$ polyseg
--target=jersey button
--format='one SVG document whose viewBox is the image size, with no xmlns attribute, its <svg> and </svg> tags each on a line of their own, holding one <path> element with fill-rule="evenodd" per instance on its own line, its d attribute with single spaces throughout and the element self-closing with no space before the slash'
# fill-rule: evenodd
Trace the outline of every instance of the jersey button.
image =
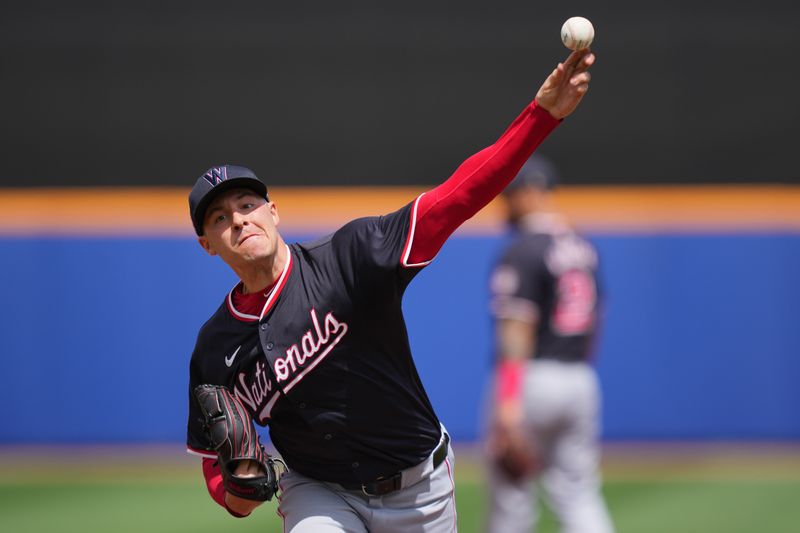
<svg viewBox="0 0 800 533">
<path fill-rule="evenodd" d="M 299 403 L 298 407 L 301 409 L 305 409 L 306 407 L 306 403 L 304 402 L 300 402 L 302 403 Z"/>
<path fill-rule="evenodd" d="M 325 440 L 331 440 L 333 436 L 330 434 L 325 434 L 324 437 Z"/>
<path fill-rule="evenodd" d="M 274 343 L 272 342 L 268 342 L 266 345 L 266 349 L 268 350 L 272 350 L 274 346 Z"/>
<path fill-rule="evenodd" d="M 264 331 L 267 329 L 267 325 L 265 324 L 261 324 L 260 328 L 263 332 Z"/>
<path fill-rule="evenodd" d="M 351 464 L 352 468 L 359 468 L 360 464 L 358 462 L 354 462 Z"/>
</svg>

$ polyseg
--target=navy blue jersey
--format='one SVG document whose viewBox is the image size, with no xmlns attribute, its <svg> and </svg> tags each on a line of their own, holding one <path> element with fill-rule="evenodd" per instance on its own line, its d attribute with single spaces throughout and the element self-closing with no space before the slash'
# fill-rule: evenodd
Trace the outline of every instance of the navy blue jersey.
<svg viewBox="0 0 800 533">
<path fill-rule="evenodd" d="M 314 242 L 288 245 L 289 259 L 260 316 L 244 315 L 233 307 L 231 293 L 200 331 L 191 361 L 188 433 L 188 449 L 210 458 L 216 457 L 201 426 L 201 414 L 190 392 L 197 384 L 208 383 L 228 386 L 260 425 L 268 425 L 272 442 L 290 468 L 315 479 L 353 485 L 388 475 L 423 461 L 438 444 L 442 430 L 413 363 L 400 301 L 408 284 L 423 265 L 403 267 L 401 258 L 408 245 L 412 204 L 386 216 L 356 219 L 327 237 Z"/>
<path fill-rule="evenodd" d="M 590 243 L 561 224 L 551 222 L 543 225 L 540 218 L 540 224 L 531 224 L 518 233 L 502 255 L 492 274 L 490 283 L 492 314 L 496 319 L 513 319 L 531 323 L 536 329 L 536 341 L 530 357 L 566 361 L 583 361 L 589 358 L 592 338 L 596 329 L 599 297 L 597 272 L 598 258 L 596 251 Z"/>
</svg>

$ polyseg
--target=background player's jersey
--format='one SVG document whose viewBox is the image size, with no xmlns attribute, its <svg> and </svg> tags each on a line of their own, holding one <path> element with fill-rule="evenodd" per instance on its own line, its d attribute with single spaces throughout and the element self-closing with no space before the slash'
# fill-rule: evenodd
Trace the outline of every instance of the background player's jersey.
<svg viewBox="0 0 800 533">
<path fill-rule="evenodd" d="M 441 428 L 413 363 L 400 303 L 405 289 L 420 267 L 403 267 L 401 257 L 410 241 L 409 228 L 414 203 L 388 215 L 354 220 L 331 235 L 316 242 L 289 245 L 289 259 L 260 316 L 244 315 L 233 307 L 231 294 L 201 330 L 191 361 L 188 442 L 189 449 L 210 458 L 216 457 L 201 427 L 199 410 L 190 392 L 199 383 L 223 384 L 231 389 L 260 425 L 269 425 L 271 441 L 291 468 L 311 477 L 348 486 L 387 475 L 421 462 L 439 442 Z"/>
<path fill-rule="evenodd" d="M 598 263 L 597 253 L 592 245 L 557 219 L 551 216 L 535 215 L 522 220 L 519 233 L 505 250 L 490 279 L 492 315 L 497 319 L 514 319 L 536 324 L 536 343 L 531 358 L 554 359 L 564 361 L 583 361 L 589 358 L 592 338 L 596 328 L 599 296 L 597 271 Z"/>
</svg>

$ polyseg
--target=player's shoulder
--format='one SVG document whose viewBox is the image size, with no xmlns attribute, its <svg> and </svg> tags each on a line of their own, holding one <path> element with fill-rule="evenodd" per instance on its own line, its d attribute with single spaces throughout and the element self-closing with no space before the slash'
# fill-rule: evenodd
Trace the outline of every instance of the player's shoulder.
<svg viewBox="0 0 800 533">
<path fill-rule="evenodd" d="M 220 304 L 214 312 L 202 325 L 199 330 L 201 334 L 208 330 L 213 328 L 215 324 L 222 320 L 226 313 L 226 302 L 228 295 L 226 294 L 225 298 Z"/>
<path fill-rule="evenodd" d="M 593 270 L 597 269 L 599 260 L 599 255 L 597 250 L 593 243 L 586 238 L 574 232 L 555 236 L 552 246 L 548 248 L 546 260 L 549 268 L 554 271 L 562 271 L 572 269 L 584 269 Z"/>
<path fill-rule="evenodd" d="M 395 228 L 407 226 L 411 220 L 411 212 L 414 207 L 414 202 L 411 202 L 394 211 L 386 214 L 362 217 L 354 219 L 344 225 L 331 236 L 335 238 L 349 235 L 375 233 L 384 233 Z"/>
<path fill-rule="evenodd" d="M 506 261 L 521 260 L 531 261 L 542 257 L 553 242 L 553 236 L 548 233 L 525 231 L 521 231 L 515 233 L 504 249 L 502 259 Z"/>
<path fill-rule="evenodd" d="M 218 335 L 228 329 L 234 320 L 231 316 L 227 308 L 227 301 L 228 294 L 223 301 L 215 311 L 203 324 L 198 330 L 196 346 L 200 347 L 210 339 Z M 199 351 L 196 348 L 195 354 Z"/>
<path fill-rule="evenodd" d="M 364 245 L 385 238 L 390 235 L 405 235 L 411 220 L 411 213 L 414 205 L 413 201 L 397 210 L 387 214 L 361 217 L 351 220 L 333 232 L 318 239 L 295 243 L 290 246 L 298 255 L 313 258 L 332 256 L 350 249 L 354 246 Z"/>
<path fill-rule="evenodd" d="M 301 250 L 310 252 L 330 245 L 330 243 L 334 234 L 330 232 L 330 234 L 324 236 L 313 240 L 300 242 L 298 243 L 294 243 L 289 247 L 295 249 L 295 251 Z"/>
</svg>

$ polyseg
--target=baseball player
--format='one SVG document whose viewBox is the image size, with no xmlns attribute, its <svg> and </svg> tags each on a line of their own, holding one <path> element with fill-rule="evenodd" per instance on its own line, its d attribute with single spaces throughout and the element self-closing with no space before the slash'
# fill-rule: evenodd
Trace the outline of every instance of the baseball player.
<svg viewBox="0 0 800 533">
<path fill-rule="evenodd" d="M 447 433 L 434 412 L 413 363 L 401 308 L 403 291 L 418 272 L 432 260 L 451 233 L 502 191 L 542 140 L 579 104 L 587 90 L 595 55 L 583 50 L 573 53 L 548 76 L 534 99 L 495 143 L 467 159 L 447 181 L 392 213 L 354 220 L 328 236 L 313 242 L 286 244 L 278 231 L 279 214 L 264 185 L 250 169 L 228 165 L 212 168 L 197 180 L 189 196 L 191 218 L 201 246 L 209 255 L 217 255 L 241 278 L 210 319 L 201 328 L 191 360 L 187 445 L 190 452 L 203 456 L 203 471 L 211 497 L 235 516 L 245 516 L 278 490 L 278 510 L 287 532 L 456 532 L 452 450 Z M 258 450 L 249 421 L 269 427 L 270 439 L 290 470 L 280 475 Z"/>
<path fill-rule="evenodd" d="M 534 493 L 535 480 L 539 480 L 565 533 L 611 533 L 612 526 L 600 492 L 598 468 L 599 456 L 598 442 L 599 388 L 594 370 L 587 361 L 597 325 L 598 297 L 598 255 L 593 246 L 571 229 L 553 207 L 550 192 L 556 180 L 553 164 L 536 154 L 527 162 L 504 192 L 509 220 L 516 232 L 490 277 L 491 307 L 495 321 L 497 373 L 488 429 L 490 497 L 489 531 L 493 533 L 530 532 L 535 525 L 537 516 Z"/>
</svg>

